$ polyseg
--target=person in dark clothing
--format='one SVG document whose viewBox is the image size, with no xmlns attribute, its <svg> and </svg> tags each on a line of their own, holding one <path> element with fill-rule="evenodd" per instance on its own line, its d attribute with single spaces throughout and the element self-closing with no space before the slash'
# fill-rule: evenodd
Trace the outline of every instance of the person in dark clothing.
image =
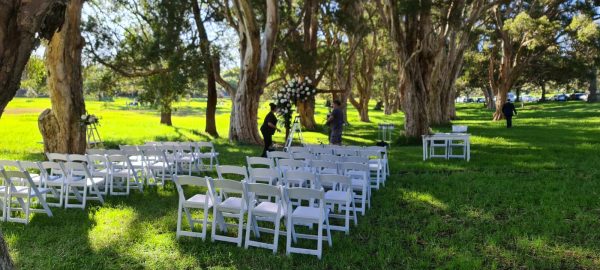
<svg viewBox="0 0 600 270">
<path fill-rule="evenodd" d="M 262 134 L 264 141 L 264 148 L 263 152 L 261 156 L 266 157 L 266 153 L 270 148 L 272 144 L 272 137 L 275 132 L 280 130 L 277 126 L 277 117 L 275 116 L 276 108 L 276 104 L 270 102 L 270 111 L 265 118 L 260 130 Z"/>
<path fill-rule="evenodd" d="M 503 105 L 502 110 L 502 111 L 505 117 L 507 124 L 507 128 L 511 128 L 512 126 L 512 119 L 513 115 L 517 115 L 517 112 L 513 103 L 509 100 Z"/>
<path fill-rule="evenodd" d="M 342 139 L 343 124 L 344 122 L 343 112 L 341 109 L 341 102 L 338 100 L 333 100 L 333 110 L 329 116 L 327 120 L 327 124 L 330 128 L 330 144 L 335 145 L 341 145 Z"/>
</svg>

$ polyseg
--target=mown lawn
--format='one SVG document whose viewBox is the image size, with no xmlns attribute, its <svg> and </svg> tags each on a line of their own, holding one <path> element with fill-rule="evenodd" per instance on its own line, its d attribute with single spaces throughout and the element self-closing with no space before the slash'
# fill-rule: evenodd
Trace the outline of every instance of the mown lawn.
<svg viewBox="0 0 600 270">
<path fill-rule="evenodd" d="M 2 223 L 0 227 L 9 244 L 13 258 L 21 269 L 112 269 L 258 268 L 353 269 L 420 269 L 427 268 L 496 269 L 517 268 L 592 269 L 600 267 L 600 104 L 568 103 L 531 104 L 520 110 L 513 129 L 507 130 L 502 122 L 490 122 L 490 113 L 475 105 L 459 105 L 459 123 L 468 125 L 472 138 L 472 162 L 436 160 L 422 162 L 420 145 L 408 146 L 393 145 L 390 156 L 392 175 L 386 187 L 374 193 L 373 206 L 365 217 L 360 216 L 358 226 L 352 228 L 350 236 L 334 233 L 333 248 L 325 247 L 323 260 L 303 255 L 285 256 L 284 237 L 277 255 L 262 249 L 244 250 L 233 245 L 188 238 L 175 239 L 177 197 L 174 187 L 148 188 L 143 194 L 135 192 L 129 197 L 109 197 L 104 205 L 92 203 L 85 211 L 53 208 L 54 218 L 36 215 L 28 226 Z M 200 101 L 181 102 L 173 121 L 174 127 L 160 126 L 158 113 L 144 109 L 127 109 L 125 99 L 111 103 L 87 102 L 88 111 L 102 117 L 100 131 L 108 146 L 141 143 L 148 140 L 209 140 L 203 131 L 204 104 Z M 0 159 L 40 159 L 42 148 L 36 120 L 41 110 L 50 105 L 47 99 L 14 99 L 0 122 Z M 372 112 L 372 124 L 360 123 L 354 110 L 349 109 L 349 118 L 351 125 L 345 132 L 345 144 L 372 144 L 377 136 L 376 122 L 393 122 L 401 125 L 403 115 L 385 116 L 379 112 Z M 261 147 L 229 144 L 225 139 L 215 139 L 222 164 L 243 164 L 245 155 L 259 155 Z M 228 128 L 229 103 L 224 101 L 219 106 L 219 131 L 224 138 Z M 308 142 L 326 141 L 326 135 L 307 131 L 304 136 Z M 323 124 L 326 111 L 320 101 L 317 122 Z M 434 127 L 434 130 L 447 131 L 450 127 Z M 279 134 L 274 140 L 281 142 L 284 138 Z M 264 103 L 259 118 L 266 113 Z"/>
</svg>

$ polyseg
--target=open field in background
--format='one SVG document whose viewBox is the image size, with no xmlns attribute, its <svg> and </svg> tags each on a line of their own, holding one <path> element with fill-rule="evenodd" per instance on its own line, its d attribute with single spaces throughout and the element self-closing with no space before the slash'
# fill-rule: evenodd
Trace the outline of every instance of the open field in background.
<svg viewBox="0 0 600 270">
<path fill-rule="evenodd" d="M 520 110 L 512 130 L 504 129 L 504 122 L 490 122 L 491 114 L 476 104 L 459 104 L 457 124 L 467 124 L 472 137 L 472 159 L 470 163 L 460 160 L 440 160 L 422 161 L 420 146 L 392 146 L 390 153 L 392 175 L 384 189 L 374 192 L 371 210 L 351 229 L 350 236 L 334 233 L 333 248 L 325 247 L 322 261 L 310 256 L 285 256 L 285 238 L 281 238 L 278 256 L 265 249 L 245 250 L 228 243 L 213 243 L 190 238 L 175 239 L 177 199 L 173 184 L 163 188 L 148 188 L 143 194 L 135 192 L 128 197 L 109 196 L 104 206 L 92 202 L 85 211 L 52 208 L 55 216 L 51 218 L 36 214 L 29 225 L 2 223 L 0 228 L 7 239 L 13 258 L 21 269 L 61 268 L 74 269 L 88 268 L 169 269 L 223 267 L 228 268 L 264 268 L 395 269 L 404 268 L 491 269 L 518 268 L 592 269 L 600 267 L 600 104 L 567 103 L 529 104 Z M 204 101 L 179 102 L 172 127 L 160 126 L 157 111 L 140 109 L 127 109 L 125 98 L 112 103 L 87 102 L 88 112 L 101 117 L 100 133 L 108 146 L 115 147 L 119 144 L 138 144 L 151 140 L 210 140 L 204 133 Z M 42 159 L 42 146 L 37 124 L 38 114 L 49 105 L 49 100 L 17 98 L 10 103 L 0 122 L 0 159 Z M 223 164 L 243 164 L 245 156 L 260 154 L 261 147 L 231 144 L 226 141 L 229 118 L 229 102 L 223 101 L 219 104 L 217 122 L 222 139 L 215 140 Z M 356 110 L 348 108 L 350 125 L 345 131 L 344 144 L 375 144 L 378 122 L 392 122 L 402 127 L 402 115 L 385 116 L 380 112 L 371 112 L 372 123 L 359 123 Z M 327 141 L 325 133 L 305 132 L 303 137 L 309 142 Z M 323 124 L 327 111 L 322 100 L 317 105 L 317 123 Z M 266 114 L 266 102 L 261 108 L 259 120 Z M 279 133 L 274 139 L 281 144 L 284 135 Z M 448 131 L 449 127 L 434 127 L 434 131 Z"/>
</svg>

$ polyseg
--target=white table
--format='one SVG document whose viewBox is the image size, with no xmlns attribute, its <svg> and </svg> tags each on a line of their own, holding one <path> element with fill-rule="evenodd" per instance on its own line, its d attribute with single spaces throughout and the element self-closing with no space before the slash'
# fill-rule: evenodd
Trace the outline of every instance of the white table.
<svg viewBox="0 0 600 270">
<path fill-rule="evenodd" d="M 423 160 L 426 160 L 430 158 L 429 148 L 433 141 L 444 141 L 445 143 L 446 152 L 445 159 L 454 158 L 463 158 L 470 162 L 470 134 L 466 133 L 436 133 L 431 135 L 422 135 L 423 149 Z M 464 151 L 462 155 L 452 155 L 448 154 L 448 149 L 453 141 L 464 141 Z"/>
</svg>

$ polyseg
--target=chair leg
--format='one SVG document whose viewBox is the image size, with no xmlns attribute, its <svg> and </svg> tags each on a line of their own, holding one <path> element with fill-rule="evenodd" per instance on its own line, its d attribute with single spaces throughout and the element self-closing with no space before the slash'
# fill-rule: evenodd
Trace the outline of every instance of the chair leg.
<svg viewBox="0 0 600 270">
<path fill-rule="evenodd" d="M 179 239 L 181 230 L 182 214 L 182 205 L 180 202 L 178 206 L 178 210 L 177 225 L 176 238 Z"/>
<path fill-rule="evenodd" d="M 320 260 L 321 259 L 322 251 L 323 233 L 323 221 L 321 220 L 318 225 L 317 240 L 317 256 Z M 326 216 L 325 219 L 327 219 Z"/>
<path fill-rule="evenodd" d="M 243 234 L 244 214 L 242 213 L 240 213 L 238 228 L 238 235 L 237 239 L 238 241 L 237 246 L 240 247 L 242 246 Z"/>
<path fill-rule="evenodd" d="M 286 231 L 286 255 L 290 255 L 291 244 L 292 240 L 292 231 L 293 225 L 291 216 L 291 212 L 290 214 L 287 218 Z"/>
<path fill-rule="evenodd" d="M 248 218 L 247 222 L 246 231 L 245 245 L 245 249 L 248 249 L 249 247 L 250 238 L 251 224 L 253 220 L 252 212 L 250 209 L 248 212 Z"/>
<path fill-rule="evenodd" d="M 281 219 L 281 217 L 277 216 L 275 222 L 274 240 L 273 247 L 273 253 L 275 254 L 277 253 L 278 243 L 279 234 Z"/>
</svg>

